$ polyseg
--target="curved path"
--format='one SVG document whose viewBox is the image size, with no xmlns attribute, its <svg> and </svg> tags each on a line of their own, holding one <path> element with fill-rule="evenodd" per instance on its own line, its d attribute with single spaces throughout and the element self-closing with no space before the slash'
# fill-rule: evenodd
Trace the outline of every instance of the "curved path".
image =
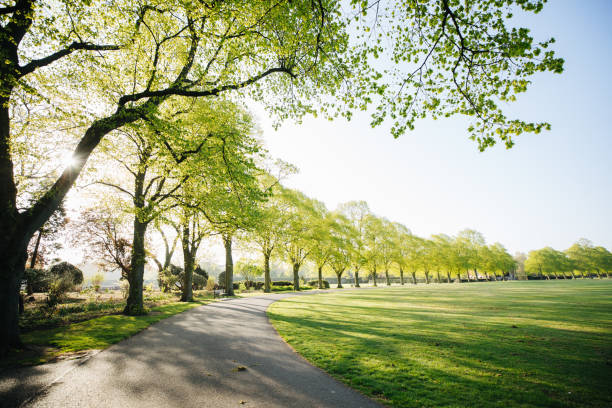
<svg viewBox="0 0 612 408">
<path fill-rule="evenodd" d="M 65 365 L 55 372 L 42 374 L 38 383 L 48 380 L 44 387 L 29 384 L 36 396 L 28 400 L 24 406 L 49 407 L 252 407 L 380 407 L 376 403 L 335 380 L 324 372 L 308 363 L 283 341 L 267 319 L 266 308 L 275 301 L 296 294 L 276 294 L 264 296 L 222 301 L 192 309 L 159 322 L 138 334 L 88 358 Z M 24 371 L 21 383 L 14 379 L 14 386 L 28 387 L 28 377 Z"/>
</svg>

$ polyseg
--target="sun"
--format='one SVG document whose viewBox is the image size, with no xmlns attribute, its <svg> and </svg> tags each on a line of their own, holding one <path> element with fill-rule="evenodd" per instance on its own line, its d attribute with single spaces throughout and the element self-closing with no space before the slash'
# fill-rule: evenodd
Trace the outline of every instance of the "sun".
<svg viewBox="0 0 612 408">
<path fill-rule="evenodd" d="M 65 168 L 72 168 L 74 167 L 78 164 L 78 160 L 71 154 L 66 154 L 62 159 L 62 163 Z"/>
</svg>

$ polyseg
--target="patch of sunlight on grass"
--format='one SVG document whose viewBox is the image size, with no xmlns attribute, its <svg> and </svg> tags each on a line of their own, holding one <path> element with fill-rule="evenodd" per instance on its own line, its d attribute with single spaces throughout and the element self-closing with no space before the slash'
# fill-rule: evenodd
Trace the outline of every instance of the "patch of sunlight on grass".
<svg viewBox="0 0 612 408">
<path fill-rule="evenodd" d="M 305 297 L 288 298 L 272 304 L 268 311 L 270 319 L 281 335 L 307 359 L 342 381 L 387 405 L 398 407 L 557 407 L 568 406 L 595 407 L 612 406 L 609 381 L 612 376 L 612 280 L 573 280 L 537 282 L 497 282 L 470 284 L 422 285 L 369 290 L 337 292 Z"/>
</svg>

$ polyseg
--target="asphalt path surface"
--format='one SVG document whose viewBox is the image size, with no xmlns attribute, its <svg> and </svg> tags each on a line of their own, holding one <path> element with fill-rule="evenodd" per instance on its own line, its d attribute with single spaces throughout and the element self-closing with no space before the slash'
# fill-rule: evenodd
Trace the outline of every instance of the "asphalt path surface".
<svg viewBox="0 0 612 408">
<path fill-rule="evenodd" d="M 0 375 L 0 397 L 4 406 L 51 407 L 332 407 L 380 407 L 380 405 L 337 381 L 321 370 L 311 365 L 286 344 L 267 320 L 266 308 L 275 301 L 296 294 L 274 294 L 265 296 L 226 300 L 195 308 L 158 322 L 136 335 L 102 351 L 80 359 L 22 369 Z"/>
</svg>

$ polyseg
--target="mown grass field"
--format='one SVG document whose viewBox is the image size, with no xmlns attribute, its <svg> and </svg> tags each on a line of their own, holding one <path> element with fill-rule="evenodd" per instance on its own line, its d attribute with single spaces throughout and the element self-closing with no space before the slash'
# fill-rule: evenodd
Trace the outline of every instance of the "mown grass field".
<svg viewBox="0 0 612 408">
<path fill-rule="evenodd" d="M 270 319 L 283 338 L 303 356 L 341 381 L 389 406 L 406 407 L 612 407 L 612 280 L 577 280 L 573 281 L 505 282 L 422 285 L 373 290 L 350 290 L 318 295 L 294 297 L 272 304 L 268 311 Z"/>
</svg>

